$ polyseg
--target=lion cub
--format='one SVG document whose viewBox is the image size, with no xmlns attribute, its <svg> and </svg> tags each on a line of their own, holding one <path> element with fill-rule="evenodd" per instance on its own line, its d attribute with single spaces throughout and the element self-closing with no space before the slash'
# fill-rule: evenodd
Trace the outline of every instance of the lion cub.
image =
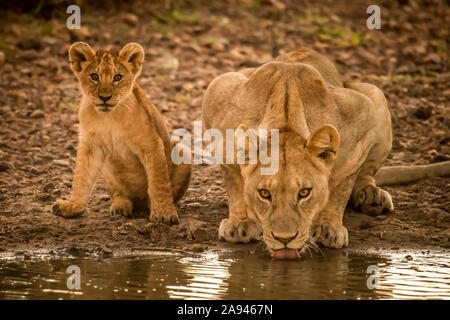
<svg viewBox="0 0 450 320">
<path fill-rule="evenodd" d="M 91 190 L 96 180 L 101 172 L 112 199 L 110 213 L 130 217 L 134 206 L 140 203 L 149 204 L 151 221 L 169 224 L 178 224 L 178 217 L 174 203 L 182 197 L 187 189 L 191 173 L 191 166 L 186 164 L 176 165 L 171 161 L 170 156 L 173 148 L 179 148 L 174 152 L 184 152 L 182 144 L 171 144 L 168 131 L 161 115 L 147 99 L 143 91 L 135 81 L 140 72 L 145 55 L 142 47 L 135 43 L 130 43 L 123 47 L 118 54 L 112 51 L 99 50 L 95 52 L 87 43 L 77 42 L 70 47 L 69 54 L 72 69 L 79 80 L 83 94 L 79 112 L 80 129 L 75 172 L 70 200 L 57 200 L 52 207 L 53 214 L 68 218 L 80 216 L 85 209 Z"/>
</svg>

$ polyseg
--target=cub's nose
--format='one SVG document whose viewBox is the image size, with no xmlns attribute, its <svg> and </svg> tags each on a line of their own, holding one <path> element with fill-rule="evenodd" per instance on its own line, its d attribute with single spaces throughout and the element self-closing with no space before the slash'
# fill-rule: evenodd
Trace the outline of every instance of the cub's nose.
<svg viewBox="0 0 450 320">
<path fill-rule="evenodd" d="M 297 232 L 294 236 L 290 237 L 282 237 L 276 236 L 272 231 L 272 235 L 274 238 L 275 239 L 286 245 L 291 241 L 297 237 L 298 233 L 298 230 Z"/>
<path fill-rule="evenodd" d="M 98 97 L 105 103 L 109 100 L 110 100 L 112 96 L 105 96 L 99 95 Z"/>
</svg>

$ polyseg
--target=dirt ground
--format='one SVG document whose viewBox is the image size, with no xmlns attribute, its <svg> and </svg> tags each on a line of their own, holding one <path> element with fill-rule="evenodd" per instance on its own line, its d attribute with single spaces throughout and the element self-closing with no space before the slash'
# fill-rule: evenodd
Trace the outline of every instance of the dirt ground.
<svg viewBox="0 0 450 320">
<path fill-rule="evenodd" d="M 103 252 L 134 248 L 165 247 L 197 252 L 213 248 L 254 250 L 256 245 L 233 245 L 218 241 L 217 232 L 220 221 L 227 216 L 227 198 L 218 166 L 194 165 L 190 188 L 177 206 L 181 223 L 177 226 L 151 224 L 146 217 L 128 218 L 108 215 L 110 199 L 100 179 L 93 190 L 86 213 L 78 219 L 66 220 L 51 214 L 53 200 L 69 197 L 75 163 L 78 127 L 77 110 L 81 95 L 76 79 L 69 67 L 67 51 L 73 41 L 85 41 L 95 48 L 111 47 L 120 48 L 131 40 L 139 43 L 146 49 L 146 60 L 138 82 L 167 120 L 171 129 L 180 128 L 193 129 L 193 120 L 200 120 L 202 97 L 209 82 L 222 73 L 261 64 L 280 54 L 302 46 L 309 46 L 330 57 L 346 80 L 361 80 L 380 86 L 387 97 L 392 115 L 394 143 L 386 165 L 424 164 L 448 160 L 450 155 L 450 73 L 449 46 L 450 4 L 445 1 L 381 1 L 382 30 L 369 30 L 366 26 L 366 9 L 371 3 L 364 1 L 231 1 L 210 2 L 204 1 L 163 1 L 152 5 L 139 0 L 127 5 L 119 5 L 113 0 L 105 8 L 91 7 L 87 1 L 81 2 L 82 29 L 70 32 L 65 25 L 67 4 L 63 2 L 38 8 L 25 1 L 19 6 L 6 5 L 0 16 L 0 251 L 31 251 L 37 249 L 67 249 L 94 248 Z M 373 217 L 348 210 L 343 221 L 349 230 L 349 250 L 380 249 L 450 249 L 450 179 L 443 177 L 424 180 L 416 183 L 386 188 L 392 195 L 396 209 L 390 216 Z"/>
</svg>

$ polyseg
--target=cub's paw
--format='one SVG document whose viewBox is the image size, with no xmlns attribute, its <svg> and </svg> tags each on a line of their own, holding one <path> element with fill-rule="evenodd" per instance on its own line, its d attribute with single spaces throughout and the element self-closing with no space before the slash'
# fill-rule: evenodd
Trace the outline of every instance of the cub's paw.
<svg viewBox="0 0 450 320">
<path fill-rule="evenodd" d="M 259 239 L 262 233 L 259 225 L 252 220 L 248 219 L 239 220 L 237 219 L 222 219 L 219 229 L 219 239 L 230 242 L 235 243 L 248 243 L 255 240 Z"/>
<path fill-rule="evenodd" d="M 320 243 L 326 247 L 339 249 L 344 246 L 348 246 L 348 232 L 346 228 L 340 223 L 328 221 L 329 222 L 323 221 L 312 225 L 310 230 L 310 234 L 315 242 Z"/>
<path fill-rule="evenodd" d="M 54 215 L 60 216 L 66 218 L 74 218 L 79 216 L 83 213 L 85 208 L 81 205 L 69 200 L 65 200 L 59 199 L 52 205 L 52 211 Z"/>
<path fill-rule="evenodd" d="M 113 199 L 111 206 L 109 210 L 111 216 L 118 215 L 122 215 L 126 217 L 131 218 L 133 209 L 133 204 L 131 200 L 124 198 L 120 198 L 118 197 Z"/>
<path fill-rule="evenodd" d="M 376 186 L 371 185 L 367 185 L 353 193 L 352 198 L 352 204 L 356 210 L 370 215 L 374 215 L 387 214 L 393 212 L 394 208 L 391 196 L 388 192 Z"/>
<path fill-rule="evenodd" d="M 150 218 L 150 222 L 155 223 L 162 223 L 170 225 L 175 225 L 179 224 L 179 222 L 177 212 L 175 208 L 172 210 L 169 209 L 165 210 L 159 210 L 157 211 L 152 209 L 151 211 Z"/>
</svg>

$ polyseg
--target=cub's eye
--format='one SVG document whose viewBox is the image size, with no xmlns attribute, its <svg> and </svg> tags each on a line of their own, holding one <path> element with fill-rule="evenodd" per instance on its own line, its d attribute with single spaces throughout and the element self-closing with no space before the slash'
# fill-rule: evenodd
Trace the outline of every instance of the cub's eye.
<svg viewBox="0 0 450 320">
<path fill-rule="evenodd" d="M 302 199 L 306 198 L 310 195 L 311 191 L 311 188 L 305 188 L 301 190 L 300 190 L 298 194 L 298 198 L 299 200 Z"/>
<path fill-rule="evenodd" d="M 115 82 L 119 82 L 122 78 L 123 76 L 120 74 L 116 74 L 115 76 L 114 74 L 113 81 Z"/>
<path fill-rule="evenodd" d="M 92 73 L 91 75 L 90 73 L 90 78 L 95 81 L 98 81 L 99 79 L 99 75 L 96 73 Z"/>
<path fill-rule="evenodd" d="M 264 199 L 271 200 L 271 196 L 270 192 L 266 189 L 260 189 L 259 191 L 259 195 Z"/>
</svg>

